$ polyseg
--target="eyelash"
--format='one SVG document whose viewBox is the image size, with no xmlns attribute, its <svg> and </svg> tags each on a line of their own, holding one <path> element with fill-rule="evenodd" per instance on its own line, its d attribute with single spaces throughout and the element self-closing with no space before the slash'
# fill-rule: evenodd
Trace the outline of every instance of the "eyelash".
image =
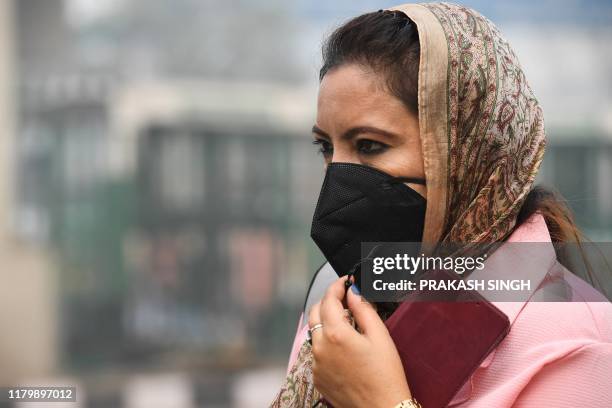
<svg viewBox="0 0 612 408">
<path fill-rule="evenodd" d="M 317 152 L 320 154 L 326 155 L 330 154 L 333 150 L 330 143 L 324 140 L 320 139 L 315 139 L 312 143 L 317 146 L 318 146 Z"/>
<path fill-rule="evenodd" d="M 358 149 L 361 154 L 372 155 L 379 154 L 385 151 L 389 146 L 380 142 L 367 139 L 361 139 L 357 141 Z M 370 151 L 362 151 L 364 144 L 369 145 Z M 372 145 L 378 146 L 372 149 Z"/>
<path fill-rule="evenodd" d="M 366 155 L 372 155 L 379 154 L 385 151 L 389 146 L 383 143 L 367 139 L 361 139 L 357 141 L 357 148 L 360 153 Z M 333 152 L 333 148 L 330 142 L 322 139 L 315 139 L 312 143 L 315 145 L 319 146 L 318 153 L 325 155 L 329 155 Z M 370 144 L 370 149 L 372 149 L 372 145 L 377 145 L 380 146 L 368 151 L 364 150 L 364 144 Z"/>
</svg>

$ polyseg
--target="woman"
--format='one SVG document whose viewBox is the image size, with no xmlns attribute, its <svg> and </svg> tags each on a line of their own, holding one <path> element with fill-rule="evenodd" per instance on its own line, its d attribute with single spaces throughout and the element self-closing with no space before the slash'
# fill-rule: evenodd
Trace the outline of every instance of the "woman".
<svg viewBox="0 0 612 408">
<path fill-rule="evenodd" d="M 502 242 L 567 242 L 576 239 L 578 233 L 567 209 L 547 191 L 532 186 L 544 153 L 545 135 L 541 108 L 529 87 L 515 55 L 494 25 L 475 11 L 443 2 L 419 5 L 405 5 L 359 16 L 335 30 L 324 47 L 317 116 L 313 132 L 327 165 L 327 176 L 316 211 L 332 199 L 347 200 L 350 190 L 340 194 L 337 186 L 323 196 L 333 172 L 344 171 L 345 177 L 361 180 L 348 172 L 370 167 L 389 177 L 399 177 L 413 193 L 414 217 L 402 224 L 410 237 L 430 243 L 459 242 L 483 243 Z M 522 304 L 497 304 L 512 324 L 509 334 L 455 395 L 449 406 L 490 407 L 612 407 L 612 306 L 607 302 L 530 303 Z M 346 275 L 330 284 L 321 300 L 309 308 L 308 325 L 298 330 L 287 378 L 272 407 L 306 407 L 331 405 L 335 407 L 419 407 L 413 396 L 397 350 L 383 321 L 394 308 L 362 302 L 357 284 L 345 293 Z M 312 236 L 334 268 L 343 267 L 343 258 L 318 223 L 323 215 L 315 213 Z M 361 331 L 354 330 L 345 317 L 344 300 Z M 569 285 L 580 286 L 582 281 L 568 277 Z M 312 333 L 311 343 L 303 337 L 310 326 Z M 370 217 L 354 216 L 357 224 Z M 397 236 L 379 240 L 395 241 Z"/>
</svg>

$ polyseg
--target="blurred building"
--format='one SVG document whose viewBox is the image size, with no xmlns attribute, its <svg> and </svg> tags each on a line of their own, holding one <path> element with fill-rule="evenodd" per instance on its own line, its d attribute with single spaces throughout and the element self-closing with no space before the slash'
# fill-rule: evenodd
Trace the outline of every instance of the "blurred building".
<svg viewBox="0 0 612 408">
<path fill-rule="evenodd" d="M 47 249 L 22 241 L 16 236 L 13 222 L 19 209 L 15 193 L 17 188 L 15 176 L 18 163 L 15 159 L 18 105 L 18 93 L 15 85 L 20 67 L 15 44 L 15 13 L 18 5 L 11 1 L 1 1 L 0 6 L 0 127 L 2 131 L 0 139 L 0 255 L 2 284 L 0 288 L 0 322 L 3 328 L 3 334 L 0 341 L 0 384 L 13 384 L 23 379 L 53 374 L 58 358 L 57 274 L 51 262 L 51 257 Z"/>
<path fill-rule="evenodd" d="M 312 121 L 314 89 L 268 80 L 136 80 L 122 75 L 122 67 L 82 63 L 77 45 L 82 34 L 67 25 L 62 2 L 31 0 L 15 3 L 13 44 L 20 74 L 6 105 L 14 109 L 12 118 L 19 136 L 7 152 L 16 151 L 15 173 L 5 172 L 8 181 L 15 181 L 11 235 L 27 245 L 55 255 L 36 262 L 31 250 L 26 255 L 28 273 L 46 274 L 19 283 L 19 287 L 31 287 L 30 298 L 21 289 L 4 298 L 8 310 L 16 308 L 38 326 L 34 332 L 15 332 L 0 350 L 8 355 L 2 373 L 11 380 L 72 372 L 84 383 L 91 407 L 107 403 L 144 404 L 137 396 L 142 386 L 125 388 L 122 383 L 147 365 L 164 370 L 196 370 L 194 376 L 180 377 L 179 383 L 193 390 L 192 403 L 225 406 L 232 397 L 232 378 L 245 369 L 285 358 L 305 288 L 304 282 L 322 259 L 308 244 L 309 220 L 321 179 L 321 168 L 312 161 L 314 149 L 302 134 Z M 14 351 L 27 340 L 36 343 L 39 352 L 28 354 L 37 367 L 29 367 Z M 103 374 L 122 366 L 125 374 Z M 158 384 L 144 379 L 138 384 Z M 50 39 L 47 48 L 40 38 Z"/>
<path fill-rule="evenodd" d="M 204 81 L 144 83 L 125 88 L 116 94 L 113 102 L 114 144 L 121 147 L 123 160 L 114 160 L 114 177 L 135 177 L 138 185 L 137 223 L 129 239 L 128 261 L 135 269 L 134 285 L 137 292 L 130 296 L 134 329 L 163 331 L 156 335 L 169 341 L 171 332 L 180 333 L 181 341 L 190 342 L 185 328 L 159 327 L 160 320 L 169 323 L 180 321 L 172 318 L 162 319 L 165 313 L 179 313 L 166 306 L 178 293 L 187 306 L 195 307 L 191 313 L 193 319 L 182 323 L 191 326 L 193 344 L 219 346 L 248 343 L 248 326 L 278 300 L 292 303 L 303 294 L 303 280 L 316 265 L 305 251 L 305 235 L 320 180 L 310 166 L 312 152 L 302 134 L 314 114 L 302 101 L 314 97 L 311 89 L 292 88 L 271 83 Z M 262 333 L 254 338 L 262 338 L 269 351 L 281 346 Z M 159 293 L 158 305 L 151 304 L 153 293 Z M 158 316 L 153 322 L 145 316 Z"/>
</svg>

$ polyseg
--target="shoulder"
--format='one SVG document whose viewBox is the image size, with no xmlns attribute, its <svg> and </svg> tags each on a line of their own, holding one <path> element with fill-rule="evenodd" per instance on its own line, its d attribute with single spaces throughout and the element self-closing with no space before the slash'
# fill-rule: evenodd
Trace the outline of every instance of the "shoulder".
<svg viewBox="0 0 612 408">
<path fill-rule="evenodd" d="M 612 304 L 608 302 L 528 302 L 516 319 L 511 330 L 512 337 L 529 339 L 529 344 L 540 344 L 548 342 L 558 342 L 562 340 L 568 340 L 596 341 L 612 343 Z"/>
<path fill-rule="evenodd" d="M 605 388 L 612 388 L 612 378 L 609 374 L 612 370 L 612 304 L 605 302 L 531 302 L 526 304 L 514 321 L 508 335 L 496 349 L 489 360 L 476 370 L 472 379 L 471 402 L 478 406 L 516 406 L 529 407 L 552 406 L 558 407 L 581 406 L 609 406 L 605 405 L 588 405 L 593 401 L 599 403 L 607 397 Z M 566 398 L 574 403 L 580 398 L 585 398 L 584 393 L 590 394 L 587 404 L 572 405 L 557 403 L 557 398 Z M 567 393 L 568 389 L 577 389 L 581 391 Z M 552 402 L 543 405 L 543 401 Z"/>
<path fill-rule="evenodd" d="M 612 396 L 609 391 L 612 387 L 612 343 L 606 342 L 593 342 L 573 349 L 565 355 L 541 367 L 533 376 L 517 397 L 515 407 L 538 407 L 542 406 L 569 407 L 583 406 L 596 407 L 612 406 Z"/>
<path fill-rule="evenodd" d="M 510 370 L 514 372 L 527 371 L 533 374 L 546 365 L 563 358 L 585 347 L 590 347 L 595 344 L 602 344 L 602 348 L 597 347 L 592 350 L 604 350 L 612 345 L 612 304 L 608 302 L 527 302 L 512 324 L 511 329 L 508 335 L 496 350 L 493 363 L 502 370 Z"/>
</svg>

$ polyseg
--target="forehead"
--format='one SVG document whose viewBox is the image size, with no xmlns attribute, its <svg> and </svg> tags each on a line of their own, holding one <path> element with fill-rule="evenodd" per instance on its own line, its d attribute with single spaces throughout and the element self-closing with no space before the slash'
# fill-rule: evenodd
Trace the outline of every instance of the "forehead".
<svg viewBox="0 0 612 408">
<path fill-rule="evenodd" d="M 356 120 L 366 121 L 384 118 L 392 120 L 405 116 L 408 112 L 401 100 L 387 92 L 384 85 L 384 80 L 381 75 L 355 64 L 347 64 L 335 68 L 326 73 L 320 84 L 317 106 L 317 120 L 320 125 L 342 122 L 352 122 Z"/>
<path fill-rule="evenodd" d="M 320 95 L 331 96 L 343 94 L 366 93 L 377 93 L 382 91 L 382 83 L 381 78 L 375 72 L 360 65 L 354 64 L 345 64 L 334 68 L 327 72 L 323 78 L 320 85 Z"/>
</svg>

